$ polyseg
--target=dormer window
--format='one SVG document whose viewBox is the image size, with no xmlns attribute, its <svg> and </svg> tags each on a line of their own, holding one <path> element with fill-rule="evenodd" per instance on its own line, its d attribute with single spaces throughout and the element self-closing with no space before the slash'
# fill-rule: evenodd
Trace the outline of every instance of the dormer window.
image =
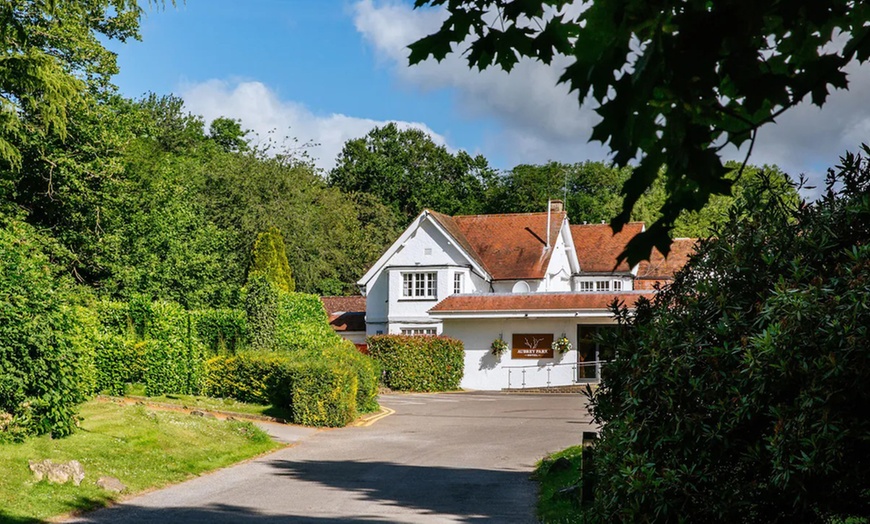
<svg viewBox="0 0 870 524">
<path fill-rule="evenodd" d="M 463 292 L 464 276 L 462 273 L 454 273 L 453 292 L 455 294 L 460 294 Z"/>
<path fill-rule="evenodd" d="M 595 283 L 596 291 L 601 292 L 611 291 L 610 290 L 610 281 L 596 281 Z"/>
<path fill-rule="evenodd" d="M 402 296 L 405 298 L 436 298 L 437 294 L 437 273 L 433 272 L 427 273 L 403 273 L 403 291 Z"/>
<path fill-rule="evenodd" d="M 613 283 L 613 290 L 616 291 L 622 291 L 623 289 L 623 282 L 620 280 L 614 280 Z"/>
<path fill-rule="evenodd" d="M 593 290 L 593 282 L 591 281 L 581 281 L 580 284 L 580 291 L 583 292 L 592 292 Z"/>
</svg>

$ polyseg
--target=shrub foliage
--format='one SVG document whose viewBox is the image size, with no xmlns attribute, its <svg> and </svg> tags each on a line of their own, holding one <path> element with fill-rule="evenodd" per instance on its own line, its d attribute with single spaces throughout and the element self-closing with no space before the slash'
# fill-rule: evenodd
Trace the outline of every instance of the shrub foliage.
<svg viewBox="0 0 870 524">
<path fill-rule="evenodd" d="M 631 329 L 612 333 L 620 357 L 604 371 L 604 381 L 592 400 L 593 415 L 603 426 L 592 470 L 584 481 L 594 484 L 594 497 L 582 507 L 584 522 L 644 521 L 731 522 L 828 522 L 870 517 L 870 417 L 866 408 L 870 400 L 870 230 L 870 170 L 866 159 L 848 154 L 836 172 L 830 170 L 826 194 L 811 206 L 749 190 L 714 239 L 707 240 L 674 282 L 650 303 L 641 304 L 632 318 L 624 308 L 618 311 L 621 323 Z"/>
<path fill-rule="evenodd" d="M 70 336 L 75 319 L 71 310 L 64 305 L 63 289 L 55 283 L 49 260 L 44 251 L 41 239 L 29 226 L 12 221 L 5 224 L 0 221 L 0 421 L 0 441 L 21 438 L 29 434 L 49 433 L 54 436 L 68 435 L 74 427 L 75 406 L 83 398 L 78 374 L 80 357 Z"/>
<path fill-rule="evenodd" d="M 459 389 L 459 385 L 463 375 L 464 365 L 464 348 L 461 341 L 441 336 L 376 335 L 368 339 L 369 355 L 379 363 L 382 369 L 382 381 L 388 388 L 405 391 L 446 391 Z"/>
<path fill-rule="evenodd" d="M 358 372 L 354 368 L 335 361 L 312 359 L 301 353 L 276 353 L 248 352 L 233 356 L 220 356 L 207 360 L 206 366 L 205 395 L 235 399 L 248 402 L 267 403 L 282 407 L 293 413 L 293 422 L 306 425 L 336 427 L 345 426 L 357 416 Z"/>
</svg>

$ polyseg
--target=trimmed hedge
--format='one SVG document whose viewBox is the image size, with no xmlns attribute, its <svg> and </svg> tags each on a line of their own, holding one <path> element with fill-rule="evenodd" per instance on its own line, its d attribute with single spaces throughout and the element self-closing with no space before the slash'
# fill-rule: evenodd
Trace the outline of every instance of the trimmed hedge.
<svg viewBox="0 0 870 524">
<path fill-rule="evenodd" d="M 321 360 L 333 361 L 347 366 L 355 371 L 357 378 L 357 408 L 360 413 L 376 412 L 379 408 L 377 401 L 379 378 L 379 367 L 373 359 L 359 352 L 354 344 L 342 339 L 337 345 L 320 351 L 319 356 Z"/>
<path fill-rule="evenodd" d="M 356 417 L 358 384 L 355 370 L 338 362 L 321 362 L 293 354 L 265 353 L 244 353 L 234 356 L 218 356 L 206 361 L 205 395 L 235 399 L 249 402 L 268 403 L 288 409 L 293 415 L 293 423 L 311 426 L 341 427 L 346 425 Z"/>
<path fill-rule="evenodd" d="M 231 309 L 204 309 L 191 311 L 191 315 L 196 336 L 212 355 L 221 354 L 234 354 L 243 349 L 248 335 L 248 328 L 246 315 L 243 310 Z"/>
<path fill-rule="evenodd" d="M 380 364 L 383 371 L 382 378 L 384 385 L 394 390 L 427 392 L 457 390 L 464 372 L 464 348 L 461 341 L 442 336 L 377 335 L 368 338 L 369 355 Z"/>
</svg>

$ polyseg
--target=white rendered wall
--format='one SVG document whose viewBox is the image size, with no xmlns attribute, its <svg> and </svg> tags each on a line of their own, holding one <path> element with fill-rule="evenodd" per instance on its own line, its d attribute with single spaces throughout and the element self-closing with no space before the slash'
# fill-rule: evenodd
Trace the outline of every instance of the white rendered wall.
<svg viewBox="0 0 870 524">
<path fill-rule="evenodd" d="M 585 318 L 543 319 L 446 319 L 443 323 L 443 335 L 462 340 L 465 350 L 465 367 L 461 387 L 465 389 L 484 390 L 500 390 L 508 387 L 509 373 L 512 388 L 520 388 L 524 379 L 526 387 L 542 387 L 574 384 L 575 374 L 577 324 L 613 324 L 613 319 L 609 313 L 602 312 L 601 316 Z M 498 359 L 491 354 L 490 344 L 500 335 L 510 344 L 513 333 L 552 333 L 556 339 L 564 333 L 575 348 L 561 356 L 556 353 L 552 359 L 512 359 L 510 349 Z M 548 374 L 549 364 L 563 364 L 551 367 Z"/>
</svg>

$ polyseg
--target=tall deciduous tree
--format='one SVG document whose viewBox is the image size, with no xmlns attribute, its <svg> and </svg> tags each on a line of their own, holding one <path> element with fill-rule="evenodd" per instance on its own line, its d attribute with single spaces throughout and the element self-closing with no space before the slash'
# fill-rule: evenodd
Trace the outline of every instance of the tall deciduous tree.
<svg viewBox="0 0 870 524">
<path fill-rule="evenodd" d="M 593 0 L 574 16 L 573 0 L 416 0 L 416 5 L 445 5 L 449 14 L 439 31 L 411 44 L 411 64 L 433 57 L 439 60 L 458 50 L 455 45 L 470 41 L 466 56 L 470 67 L 482 69 L 495 65 L 509 72 L 523 56 L 550 64 L 557 55 L 574 60 L 560 77 L 583 101 L 590 95 L 601 118 L 590 138 L 608 144 L 619 167 L 639 157 L 640 163 L 622 189 L 624 199 L 621 211 L 610 223 L 617 232 L 630 220 L 633 207 L 658 178 L 660 169 L 665 165 L 666 195 L 659 219 L 643 234 L 633 239 L 623 254 L 632 264 L 649 256 L 654 247 L 666 254 L 670 246 L 669 234 L 682 211 L 699 211 L 713 195 L 729 194 L 732 184 L 719 153 L 725 145 L 739 146 L 754 142 L 756 130 L 806 98 L 821 107 L 831 88 L 847 88 L 845 66 L 854 60 L 863 63 L 870 57 L 870 3 L 851 0 L 798 1 L 688 0 L 675 1 Z"/>
<path fill-rule="evenodd" d="M 485 188 L 495 174 L 483 156 L 472 157 L 464 151 L 452 155 L 444 146 L 436 145 L 429 135 L 417 129 L 400 130 L 394 123 L 373 129 L 366 137 L 348 141 L 337 159 L 337 166 L 329 173 L 329 184 L 348 192 L 365 192 L 373 195 L 392 208 L 403 223 L 407 223 L 423 209 L 428 207 L 448 214 L 474 214 L 482 211 Z"/>
</svg>

